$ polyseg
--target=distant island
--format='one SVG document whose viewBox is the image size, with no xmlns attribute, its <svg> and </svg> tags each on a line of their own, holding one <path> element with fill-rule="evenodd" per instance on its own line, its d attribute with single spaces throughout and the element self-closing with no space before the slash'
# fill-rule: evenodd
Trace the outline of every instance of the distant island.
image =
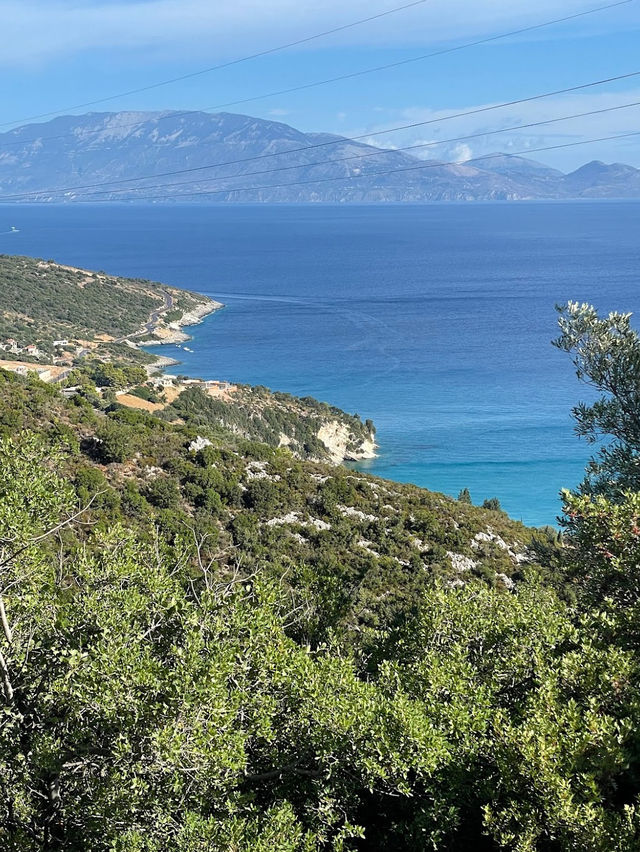
<svg viewBox="0 0 640 852">
<path fill-rule="evenodd" d="M 404 152 L 376 147 L 331 134 L 303 132 L 283 123 L 237 114 L 171 111 L 99 113 L 59 117 L 43 124 L 27 125 L 0 134 L 0 202 L 126 202 L 169 203 L 417 203 L 435 201 L 458 201 L 640 198 L 640 170 L 629 165 L 591 162 L 568 174 L 528 158 L 497 153 L 459 164 L 420 159 Z"/>
</svg>

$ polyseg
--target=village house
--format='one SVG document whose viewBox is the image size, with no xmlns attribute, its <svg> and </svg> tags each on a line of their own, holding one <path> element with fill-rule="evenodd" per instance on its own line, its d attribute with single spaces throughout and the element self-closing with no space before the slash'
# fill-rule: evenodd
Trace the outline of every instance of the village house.
<svg viewBox="0 0 640 852">
<path fill-rule="evenodd" d="M 71 386 L 73 387 L 61 388 L 61 392 L 64 397 L 68 399 L 72 398 L 73 396 L 81 390 L 81 386 Z"/>
<path fill-rule="evenodd" d="M 206 389 L 227 390 L 231 389 L 231 383 L 226 381 L 214 380 L 209 380 L 204 382 L 204 386 Z"/>
<path fill-rule="evenodd" d="M 152 377 L 151 382 L 155 388 L 168 388 L 173 386 L 177 376 L 171 375 L 164 375 L 160 376 Z"/>
</svg>

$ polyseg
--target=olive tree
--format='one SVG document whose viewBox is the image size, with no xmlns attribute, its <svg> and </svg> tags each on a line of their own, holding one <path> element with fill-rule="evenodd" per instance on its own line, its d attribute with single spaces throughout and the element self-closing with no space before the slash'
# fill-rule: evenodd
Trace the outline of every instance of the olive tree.
<svg viewBox="0 0 640 852">
<path fill-rule="evenodd" d="M 581 403 L 573 408 L 577 434 L 591 443 L 606 441 L 588 467 L 582 490 L 586 492 L 597 491 L 613 496 L 624 489 L 640 490 L 640 336 L 630 325 L 631 313 L 613 313 L 601 318 L 591 305 L 571 302 L 559 309 L 560 335 L 554 344 L 571 355 L 578 377 L 601 394 L 592 404 Z"/>
</svg>

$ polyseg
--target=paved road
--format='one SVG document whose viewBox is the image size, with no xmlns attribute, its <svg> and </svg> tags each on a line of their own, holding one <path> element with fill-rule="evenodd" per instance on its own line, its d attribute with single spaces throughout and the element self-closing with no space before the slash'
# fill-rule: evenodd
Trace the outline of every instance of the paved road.
<svg viewBox="0 0 640 852">
<path fill-rule="evenodd" d="M 174 302 L 173 298 L 169 292 L 163 290 L 163 306 L 155 310 L 151 313 L 148 321 L 141 330 L 119 338 L 114 341 L 116 343 L 122 343 L 148 333 L 152 333 L 157 325 L 161 316 L 170 310 L 174 307 Z"/>
<path fill-rule="evenodd" d="M 162 308 L 158 309 L 151 313 L 149 321 L 145 325 L 147 332 L 151 333 L 157 324 L 161 315 L 167 312 L 173 308 L 174 304 L 173 298 L 170 293 L 163 291 L 164 304 Z"/>
</svg>

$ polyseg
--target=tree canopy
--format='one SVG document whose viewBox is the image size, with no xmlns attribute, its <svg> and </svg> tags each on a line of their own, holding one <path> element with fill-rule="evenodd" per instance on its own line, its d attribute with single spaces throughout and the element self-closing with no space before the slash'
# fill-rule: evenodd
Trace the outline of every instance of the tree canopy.
<svg viewBox="0 0 640 852">
<path fill-rule="evenodd" d="M 527 530 L 498 512 L 338 468 L 296 460 L 289 453 L 212 430 L 194 450 L 195 429 L 126 410 L 95 411 L 84 398 L 66 401 L 45 385 L 0 374 L 0 842 L 6 850 L 95 850 L 99 852 L 254 852 L 402 851 L 632 852 L 640 847 L 640 493 L 607 455 L 609 489 L 565 493 L 566 531 L 561 548 L 552 532 Z M 584 313 L 563 330 L 567 351 L 594 352 L 608 376 L 620 344 L 589 338 L 596 317 Z M 618 409 L 614 439 L 635 453 L 631 431 L 622 432 L 635 366 L 630 357 L 605 394 Z M 588 358 L 581 374 L 606 385 Z"/>
</svg>

